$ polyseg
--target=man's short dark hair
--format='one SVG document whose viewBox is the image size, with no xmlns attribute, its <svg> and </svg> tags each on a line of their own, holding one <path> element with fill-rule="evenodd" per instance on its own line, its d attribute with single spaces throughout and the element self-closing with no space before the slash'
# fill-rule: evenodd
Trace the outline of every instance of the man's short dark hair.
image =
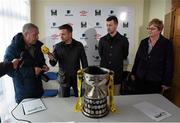
<svg viewBox="0 0 180 123">
<path fill-rule="evenodd" d="M 112 21 L 112 20 L 117 24 L 118 24 L 118 20 L 116 16 L 111 16 L 107 18 L 106 21 Z"/>
<path fill-rule="evenodd" d="M 38 28 L 35 24 L 30 23 L 26 23 L 23 27 L 23 31 L 22 29 L 23 32 L 27 32 L 31 30 L 33 28 L 39 29 Z"/>
<path fill-rule="evenodd" d="M 62 25 L 58 27 L 60 29 L 58 30 L 66 29 L 67 31 L 72 33 L 73 31 L 72 26 L 68 24 L 63 24 L 65 25 Z"/>
</svg>

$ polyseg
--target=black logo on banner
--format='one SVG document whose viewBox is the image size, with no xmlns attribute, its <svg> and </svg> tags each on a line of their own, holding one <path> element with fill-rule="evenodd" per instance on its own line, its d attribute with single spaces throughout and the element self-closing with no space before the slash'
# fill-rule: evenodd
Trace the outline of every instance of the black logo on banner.
<svg viewBox="0 0 180 123">
<path fill-rule="evenodd" d="M 53 22 L 52 25 L 55 26 L 56 26 L 56 22 Z"/>
<path fill-rule="evenodd" d="M 57 10 L 51 10 L 51 16 L 57 16 Z"/>
<path fill-rule="evenodd" d="M 52 24 L 51 28 L 58 28 L 56 22 L 52 22 Z"/>
<path fill-rule="evenodd" d="M 102 28 L 102 25 L 101 27 L 100 22 L 96 22 L 96 24 L 94 28 Z"/>
<path fill-rule="evenodd" d="M 101 10 L 97 10 L 96 8 L 95 12 L 95 16 L 101 16 Z"/>
<path fill-rule="evenodd" d="M 123 28 L 128 28 L 128 22 L 124 23 L 126 22 L 123 22 Z"/>
<path fill-rule="evenodd" d="M 124 33 L 123 36 L 125 36 L 128 40 L 129 38 L 129 36 L 128 38 L 127 33 Z"/>
<path fill-rule="evenodd" d="M 86 37 L 86 33 L 85 35 L 83 32 L 82 37 Z"/>
<path fill-rule="evenodd" d="M 101 57 L 92 55 L 93 59 L 94 57 L 94 62 L 100 62 L 100 58 Z"/>
<path fill-rule="evenodd" d="M 81 22 L 81 28 L 86 28 L 87 26 L 87 22 Z"/>
<path fill-rule="evenodd" d="M 66 12 L 65 16 L 73 16 L 73 14 L 71 14 L 71 10 L 66 10 Z"/>
<path fill-rule="evenodd" d="M 69 10 L 67 10 L 67 14 L 70 14 L 72 12 Z"/>
<path fill-rule="evenodd" d="M 96 22 L 96 26 L 99 26 L 101 24 L 98 22 Z"/>
<path fill-rule="evenodd" d="M 115 13 L 114 10 L 110 10 L 109 12 L 109 16 L 113 16 L 114 15 L 115 17 Z"/>
<path fill-rule="evenodd" d="M 126 33 L 122 34 L 126 37 L 127 37 L 127 34 Z"/>
<path fill-rule="evenodd" d="M 89 39 L 87 38 L 85 33 L 82 33 L 81 37 L 79 38 L 82 39 Z"/>
<path fill-rule="evenodd" d="M 110 10 L 110 14 L 113 15 L 114 14 L 114 10 Z"/>
</svg>

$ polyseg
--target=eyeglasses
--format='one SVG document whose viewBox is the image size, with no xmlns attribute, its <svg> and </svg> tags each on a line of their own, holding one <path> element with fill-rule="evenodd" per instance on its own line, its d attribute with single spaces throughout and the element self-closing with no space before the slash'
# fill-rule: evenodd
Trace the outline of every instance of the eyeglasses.
<svg viewBox="0 0 180 123">
<path fill-rule="evenodd" d="M 148 26 L 147 30 L 153 31 L 158 29 L 154 27 L 149 28 Z"/>
</svg>

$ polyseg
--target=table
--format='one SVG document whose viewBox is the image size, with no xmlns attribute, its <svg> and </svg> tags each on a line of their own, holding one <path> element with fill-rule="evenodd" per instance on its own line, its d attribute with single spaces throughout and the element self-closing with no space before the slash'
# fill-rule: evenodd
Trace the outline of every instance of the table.
<svg viewBox="0 0 180 123">
<path fill-rule="evenodd" d="M 129 95 L 115 96 L 115 101 L 118 108 L 117 112 L 115 113 L 110 112 L 108 115 L 102 118 L 95 119 L 86 117 L 80 112 L 77 113 L 73 112 L 73 108 L 75 103 L 77 101 L 77 97 L 61 98 L 56 97 L 52 98 L 42 98 L 42 100 L 47 108 L 46 110 L 32 114 L 28 115 L 24 115 L 21 102 L 12 112 L 12 113 L 16 118 L 21 119 L 22 119 L 34 122 L 72 122 L 70 121 L 77 122 L 156 122 L 150 118 L 140 111 L 133 106 L 135 104 L 145 101 L 150 103 L 172 114 L 173 115 L 169 117 L 160 121 L 165 122 L 176 122 L 180 121 L 180 109 L 173 104 L 168 100 L 166 98 L 159 94 L 147 94 L 145 95 Z"/>
</svg>

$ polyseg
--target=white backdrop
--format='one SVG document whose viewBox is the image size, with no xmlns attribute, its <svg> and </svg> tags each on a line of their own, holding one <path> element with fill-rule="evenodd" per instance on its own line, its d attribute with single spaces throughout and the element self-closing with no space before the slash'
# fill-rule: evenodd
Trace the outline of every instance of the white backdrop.
<svg viewBox="0 0 180 123">
<path fill-rule="evenodd" d="M 134 8 L 129 6 L 46 6 L 45 9 L 45 23 L 46 35 L 44 39 L 43 40 L 50 50 L 51 52 L 53 49 L 53 45 L 59 42 L 60 41 L 59 37 L 58 26 L 69 23 L 73 28 L 73 38 L 83 43 L 84 47 L 85 47 L 86 53 L 88 60 L 89 65 L 99 65 L 100 57 L 99 59 L 98 51 L 97 47 L 99 39 L 106 34 L 107 34 L 106 27 L 106 18 L 109 16 L 114 15 L 118 17 L 119 22 L 118 31 L 123 35 L 127 37 L 130 45 L 129 48 L 129 54 L 128 59 L 126 63 L 129 64 L 133 64 L 132 54 L 134 47 Z"/>
</svg>

